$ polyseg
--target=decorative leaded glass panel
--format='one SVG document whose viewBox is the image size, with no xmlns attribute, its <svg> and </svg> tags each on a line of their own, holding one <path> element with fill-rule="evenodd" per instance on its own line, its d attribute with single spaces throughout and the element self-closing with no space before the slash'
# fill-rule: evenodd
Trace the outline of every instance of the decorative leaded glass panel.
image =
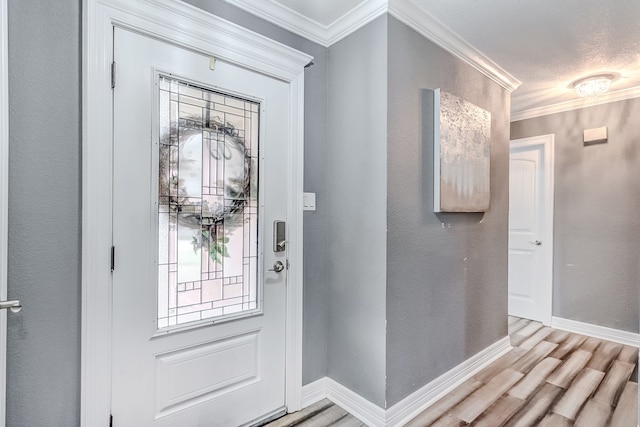
<svg viewBox="0 0 640 427">
<path fill-rule="evenodd" d="M 220 317 L 228 317 L 256 309 L 258 298 L 258 202 L 257 190 L 259 103 L 203 88 L 166 76 L 159 76 L 159 157 L 158 216 L 158 329 Z"/>
</svg>

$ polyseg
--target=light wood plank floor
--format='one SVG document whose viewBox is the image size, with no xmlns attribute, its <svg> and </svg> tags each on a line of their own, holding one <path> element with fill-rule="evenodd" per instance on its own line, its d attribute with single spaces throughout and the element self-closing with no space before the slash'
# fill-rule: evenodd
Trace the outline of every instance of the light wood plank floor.
<svg viewBox="0 0 640 427">
<path fill-rule="evenodd" d="M 509 332 L 513 349 L 432 405 L 408 423 L 406 427 L 441 426 L 484 426 L 489 427 L 542 426 L 637 427 L 638 385 L 635 381 L 638 350 L 632 347 L 545 327 L 538 322 L 509 317 Z M 333 426 L 358 427 L 366 425 L 331 402 L 324 400 L 302 411 L 288 415 L 267 425 L 267 427 L 290 427 L 294 426 L 317 427 Z"/>
</svg>

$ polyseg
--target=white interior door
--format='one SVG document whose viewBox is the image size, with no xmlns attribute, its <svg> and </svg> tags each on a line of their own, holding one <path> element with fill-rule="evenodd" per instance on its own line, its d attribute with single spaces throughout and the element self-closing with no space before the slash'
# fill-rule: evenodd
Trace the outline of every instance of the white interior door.
<svg viewBox="0 0 640 427">
<path fill-rule="evenodd" d="M 118 28 L 113 36 L 116 77 L 114 96 L 113 239 L 115 258 L 113 281 L 112 408 L 113 426 L 239 426 L 285 410 L 285 363 L 286 267 L 282 272 L 270 271 L 276 262 L 287 264 L 286 251 L 275 252 L 272 225 L 275 220 L 286 220 L 287 189 L 288 84 L 218 60 L 214 67 L 209 57 Z"/>
<path fill-rule="evenodd" d="M 508 307 L 509 315 L 540 321 L 549 326 L 551 319 L 552 289 L 552 255 L 553 233 L 552 229 L 553 207 L 553 134 L 539 137 L 516 140 L 511 142 L 510 156 L 509 201 L 509 238 L 508 283 L 509 292 Z"/>
</svg>

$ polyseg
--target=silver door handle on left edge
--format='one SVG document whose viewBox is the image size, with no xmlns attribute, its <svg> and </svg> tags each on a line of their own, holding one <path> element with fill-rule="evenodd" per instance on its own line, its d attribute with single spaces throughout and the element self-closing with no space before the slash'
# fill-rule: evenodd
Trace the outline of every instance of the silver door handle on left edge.
<svg viewBox="0 0 640 427">
<path fill-rule="evenodd" d="M 15 313 L 19 312 L 22 308 L 22 307 L 19 300 L 11 300 L 7 301 L 0 301 L 0 310 L 5 309 L 9 309 L 12 311 L 11 312 Z"/>
</svg>

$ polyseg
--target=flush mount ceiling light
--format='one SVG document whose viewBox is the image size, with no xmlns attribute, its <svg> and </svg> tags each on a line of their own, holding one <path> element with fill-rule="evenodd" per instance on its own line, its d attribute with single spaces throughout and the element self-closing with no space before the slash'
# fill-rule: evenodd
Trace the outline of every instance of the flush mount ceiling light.
<svg viewBox="0 0 640 427">
<path fill-rule="evenodd" d="M 580 79 L 576 81 L 572 84 L 578 96 L 593 99 L 607 92 L 611 83 L 616 77 L 612 74 L 599 74 Z"/>
</svg>

